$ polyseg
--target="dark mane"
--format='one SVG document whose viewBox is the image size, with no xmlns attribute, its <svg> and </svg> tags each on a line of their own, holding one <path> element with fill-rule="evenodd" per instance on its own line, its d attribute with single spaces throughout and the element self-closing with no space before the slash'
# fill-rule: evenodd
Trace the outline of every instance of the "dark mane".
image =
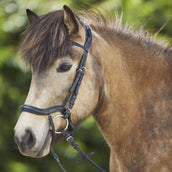
<svg viewBox="0 0 172 172">
<path fill-rule="evenodd" d="M 64 24 L 63 19 L 63 12 L 62 10 L 60 11 L 55 11 L 39 17 L 38 19 L 28 26 L 24 33 L 24 38 L 22 42 L 21 48 L 21 52 L 23 57 L 26 62 L 30 64 L 33 68 L 33 69 L 40 70 L 40 71 L 52 65 L 55 60 L 56 59 L 60 57 L 65 56 L 69 53 L 70 41 L 70 36 L 66 27 Z"/>
</svg>

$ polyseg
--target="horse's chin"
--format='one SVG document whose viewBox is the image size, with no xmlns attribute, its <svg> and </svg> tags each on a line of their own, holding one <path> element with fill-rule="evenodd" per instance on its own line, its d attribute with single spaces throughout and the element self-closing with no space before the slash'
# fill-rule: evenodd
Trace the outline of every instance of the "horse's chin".
<svg viewBox="0 0 172 172">
<path fill-rule="evenodd" d="M 36 158 L 40 158 L 46 156 L 50 153 L 51 148 L 52 136 L 51 132 L 49 132 L 42 147 L 38 153 L 35 157 Z"/>
<path fill-rule="evenodd" d="M 46 139 L 44 144 L 40 151 L 39 152 L 35 157 L 35 158 L 39 158 L 47 156 L 50 152 L 52 143 L 51 144 L 52 140 L 52 136 L 50 132 L 49 132 Z M 53 144 L 53 145 L 57 143 L 58 141 L 62 139 L 62 137 L 60 136 L 56 136 L 54 141 Z"/>
<path fill-rule="evenodd" d="M 49 132 L 46 138 L 44 143 L 41 148 L 36 149 L 38 150 L 31 151 L 27 150 L 23 151 L 19 148 L 20 151 L 22 155 L 27 156 L 34 158 L 39 158 L 47 156 L 50 152 L 51 148 L 52 136 L 51 132 Z"/>
</svg>

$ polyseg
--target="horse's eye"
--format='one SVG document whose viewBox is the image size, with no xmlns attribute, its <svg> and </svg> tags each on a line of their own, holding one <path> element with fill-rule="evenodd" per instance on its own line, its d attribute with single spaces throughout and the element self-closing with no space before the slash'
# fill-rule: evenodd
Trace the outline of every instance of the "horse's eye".
<svg viewBox="0 0 172 172">
<path fill-rule="evenodd" d="M 64 63 L 62 64 L 56 69 L 58 73 L 59 72 L 67 72 L 69 69 L 70 71 L 70 69 L 72 65 L 68 63 Z"/>
</svg>

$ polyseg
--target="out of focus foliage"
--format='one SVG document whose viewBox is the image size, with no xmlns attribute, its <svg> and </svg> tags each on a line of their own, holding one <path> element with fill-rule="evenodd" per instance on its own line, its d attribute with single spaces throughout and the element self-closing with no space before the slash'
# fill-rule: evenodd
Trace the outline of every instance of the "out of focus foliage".
<svg viewBox="0 0 172 172">
<path fill-rule="evenodd" d="M 25 12 L 26 7 L 31 9 L 40 15 L 54 10 L 61 9 L 65 3 L 74 9 L 82 9 L 81 7 L 85 5 L 90 8 L 94 7 L 98 9 L 106 16 L 110 13 L 112 15 L 123 12 L 123 21 L 133 25 L 137 28 L 142 27 L 154 33 L 159 32 L 159 37 L 163 37 L 168 38 L 168 43 L 171 44 L 172 28 L 172 0 L 72 0 L 74 1 L 66 0 L 0 0 L 0 172 L 43 172 L 50 171 L 48 172 L 60 171 L 54 159 L 50 156 L 40 159 L 33 159 L 22 156 L 19 152 L 13 140 L 13 129 L 17 120 L 19 113 L 18 109 L 19 105 L 23 103 L 28 91 L 31 76 L 30 72 L 22 62 L 19 56 L 18 49 L 21 38 L 21 34 L 28 23 Z M 91 151 L 95 152 L 93 159 L 97 161 L 100 165 L 106 169 L 108 169 L 109 154 L 109 150 L 98 129 L 92 117 L 90 117 L 80 125 L 75 133 L 75 137 L 78 142 L 85 152 L 89 153 Z M 70 171 L 81 172 L 94 171 L 96 170 L 83 161 L 81 164 L 75 163 L 79 156 L 65 141 L 61 141 L 56 147 L 56 150 L 62 159 L 61 160 L 69 172 Z"/>
</svg>

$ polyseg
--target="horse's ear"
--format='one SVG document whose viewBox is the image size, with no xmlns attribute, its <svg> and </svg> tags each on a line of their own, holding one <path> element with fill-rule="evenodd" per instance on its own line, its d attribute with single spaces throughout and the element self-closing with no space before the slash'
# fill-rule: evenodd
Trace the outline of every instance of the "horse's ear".
<svg viewBox="0 0 172 172">
<path fill-rule="evenodd" d="M 78 20 L 75 16 L 73 12 L 72 11 L 68 6 L 64 5 L 63 7 L 64 11 L 64 22 L 68 29 L 70 34 L 74 35 L 78 34 L 79 36 L 79 32 L 81 25 Z"/>
<path fill-rule="evenodd" d="M 39 16 L 33 12 L 29 9 L 26 9 L 26 12 L 30 23 L 33 23 Z"/>
</svg>

